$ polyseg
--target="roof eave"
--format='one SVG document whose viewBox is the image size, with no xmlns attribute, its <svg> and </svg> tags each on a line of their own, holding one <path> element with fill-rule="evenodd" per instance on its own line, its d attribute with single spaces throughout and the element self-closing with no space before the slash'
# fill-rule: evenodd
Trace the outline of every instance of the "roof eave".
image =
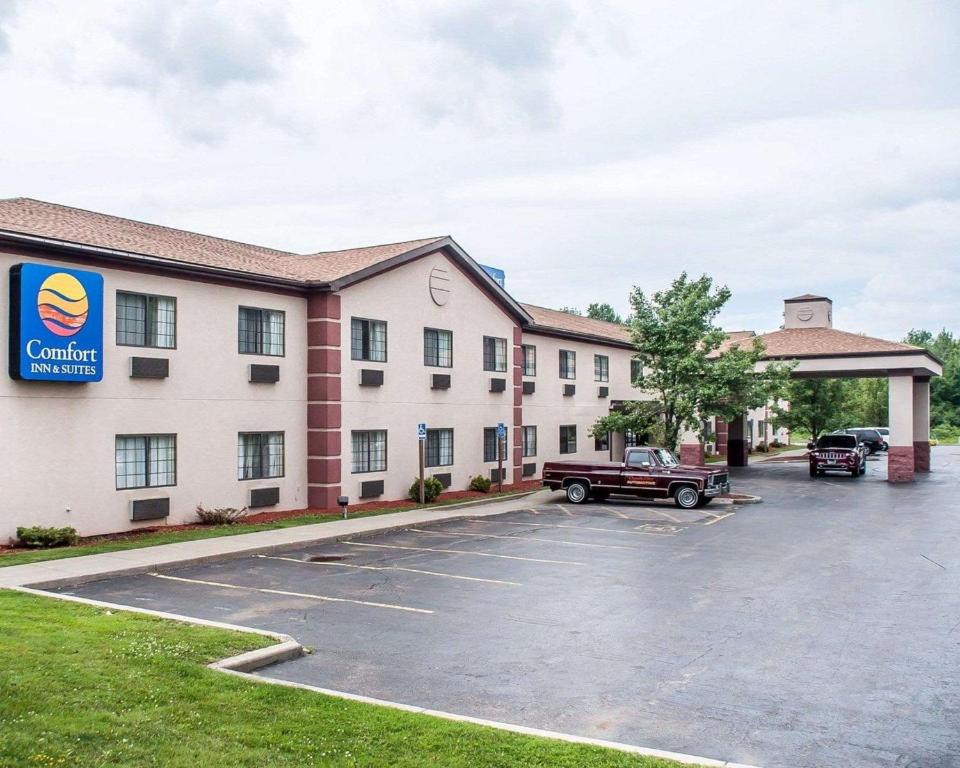
<svg viewBox="0 0 960 768">
<path fill-rule="evenodd" d="M 523 329 L 525 332 L 554 337 L 602 344 L 630 350 L 634 349 L 633 345 L 629 342 L 596 335 L 565 330 L 533 323 Z"/>
</svg>

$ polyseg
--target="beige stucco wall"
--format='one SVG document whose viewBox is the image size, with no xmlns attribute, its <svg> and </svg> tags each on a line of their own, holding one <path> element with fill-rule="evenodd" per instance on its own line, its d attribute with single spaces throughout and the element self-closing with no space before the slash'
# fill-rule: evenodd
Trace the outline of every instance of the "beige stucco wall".
<svg viewBox="0 0 960 768">
<path fill-rule="evenodd" d="M 60 262 L 55 259 L 27 259 L 0 251 L 0 353 L 4 369 L 0 377 L 0 490 L 0 542 L 13 535 L 18 525 L 74 526 L 83 536 L 164 522 L 130 523 L 130 500 L 168 496 L 172 503 L 168 525 L 192 521 L 195 506 L 246 506 L 250 488 L 280 486 L 280 509 L 300 508 L 306 505 L 306 361 L 305 356 L 306 302 L 299 297 Z M 9 266 L 26 261 L 97 271 L 104 277 L 104 377 L 100 383 L 74 384 L 14 381 L 5 373 L 8 359 Z M 175 487 L 115 490 L 115 438 L 116 434 L 169 433 L 177 434 L 177 483 Z M 177 298 L 177 350 L 164 350 L 116 345 L 115 299 L 118 289 L 171 296 Z M 285 478 L 256 481 L 237 481 L 237 433 L 241 431 L 285 431 Z M 239 304 L 286 311 L 286 356 L 281 358 L 238 354 L 237 333 Z M 169 357 L 170 377 L 163 380 L 133 380 L 129 375 L 130 356 Z M 279 364 L 281 381 L 274 385 L 252 385 L 247 380 L 250 363 Z"/>
<path fill-rule="evenodd" d="M 385 480 L 383 499 L 403 498 L 418 471 L 417 423 L 424 422 L 431 428 L 454 428 L 454 466 L 427 469 L 427 474 L 451 472 L 451 490 L 465 490 L 472 475 L 488 475 L 497 463 L 483 463 L 483 429 L 502 422 L 510 428 L 509 439 L 512 443 L 513 374 L 512 370 L 514 321 L 445 256 L 438 252 L 341 290 L 342 400 L 342 490 L 353 501 L 359 500 L 361 481 Z M 350 332 L 352 316 L 387 321 L 387 363 L 351 360 Z M 355 430 L 387 430 L 387 472 L 351 473 L 351 432 Z M 453 368 L 425 367 L 423 353 L 423 329 L 427 327 L 453 331 Z M 483 371 L 482 340 L 484 335 L 507 338 L 508 369 L 503 374 Z M 435 266 L 448 269 L 450 293 L 447 303 L 440 307 L 430 298 L 429 275 Z M 363 368 L 384 370 L 384 384 L 380 387 L 359 387 L 360 372 Z M 431 390 L 431 376 L 435 373 L 452 375 L 450 390 Z M 489 392 L 491 377 L 506 378 L 507 386 L 503 393 Z M 509 450 L 506 481 L 511 481 Z"/>
<path fill-rule="evenodd" d="M 609 451 L 596 451 L 594 438 L 589 437 L 589 430 L 596 419 L 609 413 L 610 401 L 645 399 L 631 384 L 631 351 L 606 345 L 557 338 L 528 332 L 523 334 L 523 343 L 535 346 L 537 350 L 537 376 L 523 378 L 537 383 L 533 394 L 523 396 L 523 425 L 537 426 L 538 448 L 536 459 L 528 458 L 528 462 L 537 461 L 538 477 L 544 462 L 560 460 L 608 460 Z M 560 425 L 577 425 L 577 453 L 560 455 L 559 446 Z M 576 351 L 576 379 L 561 379 L 559 372 L 559 353 L 560 349 Z M 609 356 L 609 382 L 599 382 L 594 379 L 594 354 Z M 564 384 L 576 384 L 576 395 L 564 397 Z M 609 398 L 598 398 L 599 386 L 609 386 Z"/>
</svg>

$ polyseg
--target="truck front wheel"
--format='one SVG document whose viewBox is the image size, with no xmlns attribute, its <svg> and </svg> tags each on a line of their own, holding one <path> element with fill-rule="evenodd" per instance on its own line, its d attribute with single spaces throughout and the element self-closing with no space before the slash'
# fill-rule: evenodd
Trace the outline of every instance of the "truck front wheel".
<svg viewBox="0 0 960 768">
<path fill-rule="evenodd" d="M 696 488 L 689 486 L 682 486 L 675 491 L 674 498 L 676 506 L 685 509 L 692 509 L 697 507 L 700 502 L 700 495 Z"/>
<path fill-rule="evenodd" d="M 586 483 L 579 481 L 574 481 L 569 484 L 566 489 L 566 497 L 571 503 L 580 504 L 585 502 L 589 494 L 589 489 Z"/>
</svg>

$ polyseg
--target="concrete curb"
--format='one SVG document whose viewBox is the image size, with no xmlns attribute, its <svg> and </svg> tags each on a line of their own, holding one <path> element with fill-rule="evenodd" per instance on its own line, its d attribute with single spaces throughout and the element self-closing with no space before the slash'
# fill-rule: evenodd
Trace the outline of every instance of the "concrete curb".
<svg viewBox="0 0 960 768">
<path fill-rule="evenodd" d="M 540 492 L 540 489 L 491 499 L 481 499 L 455 504 L 390 513 L 382 515 L 331 521 L 317 524 L 147 547 L 101 554 L 60 559 L 0 568 L 0 587 L 29 587 L 49 589 L 79 585 L 100 580 L 231 559 L 260 552 L 284 552 L 319 543 L 352 539 L 403 529 L 427 523 L 431 524 L 453 521 L 468 516 L 457 511 L 484 505 L 493 507 L 486 515 L 494 516 L 510 510 L 500 511 L 497 507 L 502 503 L 514 502 Z M 219 541 L 228 549 L 192 556 L 188 554 L 178 555 L 171 548 L 214 548 Z M 105 563 L 91 570 L 83 571 L 86 557 L 105 559 Z M 355 523 L 352 530 L 338 532 L 337 523 Z M 286 538 L 290 540 L 271 543 L 263 538 Z M 297 538 L 297 532 L 305 533 L 305 538 Z M 246 536 L 259 538 L 243 540 Z M 407 519 L 397 520 L 403 514 Z"/>
<path fill-rule="evenodd" d="M 259 676 L 236 670 L 224 669 L 225 673 L 260 683 L 305 690 L 342 699 L 414 713 L 426 715 L 456 722 L 462 722 L 536 737 L 600 747 L 627 753 L 670 760 L 683 764 L 708 768 L 760 768 L 755 766 L 675 752 L 576 735 L 473 717 L 323 688 L 307 684 Z"/>
<path fill-rule="evenodd" d="M 742 494 L 747 498 L 727 499 L 728 502 L 733 505 L 739 505 L 758 504 L 763 502 L 763 497 L 746 494 Z"/>
</svg>

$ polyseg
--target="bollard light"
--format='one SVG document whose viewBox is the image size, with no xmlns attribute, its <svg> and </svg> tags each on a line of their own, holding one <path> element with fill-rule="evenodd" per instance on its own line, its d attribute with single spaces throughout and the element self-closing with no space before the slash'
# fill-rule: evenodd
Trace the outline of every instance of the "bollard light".
<svg viewBox="0 0 960 768">
<path fill-rule="evenodd" d="M 343 518 L 347 519 L 348 514 L 347 509 L 349 502 L 349 498 L 346 496 L 339 496 L 337 502 L 340 507 L 341 507 L 342 511 Z"/>
</svg>

